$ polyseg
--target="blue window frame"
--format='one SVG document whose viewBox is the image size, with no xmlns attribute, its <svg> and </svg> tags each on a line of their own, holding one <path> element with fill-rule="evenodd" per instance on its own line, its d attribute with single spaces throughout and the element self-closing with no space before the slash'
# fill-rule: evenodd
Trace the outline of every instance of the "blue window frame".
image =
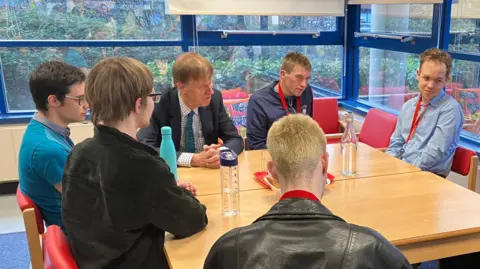
<svg viewBox="0 0 480 269">
<path fill-rule="evenodd" d="M 333 96 L 344 97 L 342 91 L 343 75 L 342 77 L 343 64 L 342 60 L 343 48 L 344 18 L 330 18 L 335 24 L 334 31 L 327 29 L 315 35 L 311 35 L 312 31 L 304 32 L 291 30 L 284 32 L 279 31 L 274 34 L 268 31 L 242 34 L 229 34 L 227 38 L 222 30 L 197 30 L 196 23 L 196 16 L 180 16 L 180 23 L 171 22 L 172 26 L 178 24 L 182 27 L 180 34 L 167 37 L 162 40 L 144 40 L 151 37 L 143 35 L 143 40 L 127 39 L 129 35 L 142 35 L 141 31 L 130 33 L 122 32 L 121 37 L 99 40 L 72 40 L 64 36 L 57 38 L 63 40 L 54 40 L 52 36 L 41 35 L 40 40 L 27 40 L 28 36 L 35 36 L 35 33 L 18 31 L 27 36 L 26 40 L 17 40 L 11 37 L 0 37 L 0 57 L 9 58 L 23 55 L 17 51 L 24 48 L 39 55 L 39 62 L 46 53 L 52 59 L 51 51 L 67 51 L 64 61 L 70 60 L 80 67 L 86 65 L 85 60 L 78 56 L 76 49 L 86 48 L 97 53 L 97 58 L 93 57 L 91 62 L 101 59 L 100 50 L 105 57 L 105 50 L 114 51 L 117 47 L 124 51 L 125 56 L 137 57 L 138 54 L 152 53 L 156 50 L 167 51 L 171 54 L 165 62 L 145 63 L 152 69 L 168 69 L 165 65 L 171 64 L 173 58 L 181 52 L 185 52 L 196 46 L 204 47 L 252 47 L 264 49 L 289 46 L 303 48 L 311 50 L 334 47 L 334 53 L 338 59 L 331 71 L 337 74 L 334 79 L 326 80 L 316 83 L 321 86 L 316 87 L 319 96 Z M 22 85 L 18 85 L 19 76 L 12 80 L 11 75 L 13 67 L 4 61 L 0 65 L 0 124 L 26 122 L 31 118 L 34 108 L 28 89 L 28 71 L 21 74 Z M 279 72 L 264 72 L 264 76 L 273 81 Z M 12 96 L 8 96 L 8 90 L 14 88 L 19 92 L 14 95 L 21 101 L 13 100 Z M 103 20 L 106 15 L 92 10 L 90 15 Z M 164 11 L 159 11 L 156 21 L 160 21 Z M 135 24 L 143 23 L 143 19 L 138 19 Z M 62 11 L 62 7 L 57 5 L 52 10 L 56 8 Z M 316 28 L 311 23 L 309 27 Z M 269 17 L 262 16 L 262 20 Z M 38 64 L 31 64 L 32 68 Z M 118 55 L 113 52 L 109 55 Z M 9 8 L 20 8 L 15 6 Z"/>
<path fill-rule="evenodd" d="M 375 15 L 370 12 L 361 12 L 361 6 L 356 5 L 348 6 L 347 24 L 347 36 L 347 78 L 350 82 L 346 83 L 347 98 L 341 102 L 343 106 L 363 114 L 367 113 L 372 106 L 394 114 L 398 114 L 402 104 L 416 91 L 416 81 L 414 72 L 418 66 L 418 56 L 425 50 L 432 47 L 439 47 L 449 51 L 454 60 L 453 81 L 447 85 L 446 92 L 457 98 L 464 108 L 464 113 L 469 114 L 470 111 L 478 111 L 466 116 L 467 123 L 469 119 L 472 129 L 466 128 L 461 135 L 461 145 L 468 147 L 480 152 L 480 139 L 478 134 L 473 131 L 479 120 L 480 110 L 479 98 L 480 90 L 480 53 L 476 53 L 474 45 L 472 53 L 472 43 L 478 45 L 480 37 L 470 35 L 466 39 L 464 33 L 451 32 L 451 24 L 452 0 L 444 0 L 444 4 L 434 4 L 431 19 L 431 34 L 410 35 L 415 38 L 415 42 L 401 42 L 396 34 L 388 33 L 377 33 L 378 37 L 354 34 L 371 28 L 366 26 L 364 21 L 366 16 L 372 21 Z M 480 30 L 480 17 L 476 25 L 476 30 Z M 470 26 L 474 27 L 474 22 L 469 22 Z M 476 51 L 480 52 L 480 45 Z"/>
<path fill-rule="evenodd" d="M 51 50 L 68 51 L 77 48 L 89 48 L 94 60 L 114 50 L 119 47 L 124 55 L 132 56 L 152 54 L 167 55 L 168 60 L 146 63 L 157 72 L 159 86 L 169 76 L 168 69 L 171 59 L 183 51 L 197 50 L 219 65 L 227 63 L 242 67 L 250 64 L 243 74 L 234 78 L 222 76 L 225 70 L 220 68 L 216 77 L 219 88 L 245 87 L 248 82 L 243 76 L 258 74 L 261 82 L 274 80 L 278 75 L 278 64 L 284 50 L 300 50 L 310 57 L 314 66 L 313 78 L 318 78 L 311 82 L 317 97 L 328 96 L 338 97 L 341 105 L 365 114 L 372 106 L 398 114 L 401 95 L 416 90 L 411 78 L 418 55 L 428 48 L 437 46 L 449 50 L 459 71 L 453 84 L 461 84 L 465 88 L 480 88 L 479 81 L 475 76 L 480 71 L 480 49 L 475 47 L 480 37 L 459 31 L 458 19 L 452 20 L 452 5 L 458 3 L 453 0 L 444 0 L 443 4 L 427 5 L 423 27 L 407 27 L 403 33 L 392 33 L 397 25 L 411 20 L 400 15 L 392 25 L 386 25 L 383 32 L 376 32 L 372 25 L 376 19 L 376 13 L 366 7 L 363 12 L 360 5 L 348 5 L 346 18 L 334 18 L 335 27 L 331 29 L 319 27 L 322 32 L 314 33 L 308 29 L 315 29 L 315 19 L 303 28 L 303 33 L 286 28 L 285 32 L 273 31 L 281 22 L 278 17 L 274 19 L 264 16 L 258 18 L 248 17 L 249 22 L 258 20 L 254 26 L 242 31 L 232 31 L 230 25 L 226 31 L 216 25 L 196 26 L 203 19 L 195 16 L 181 16 L 176 20 L 165 15 L 162 7 L 154 6 L 145 11 L 133 0 L 127 3 L 132 7 L 106 5 L 100 9 L 115 10 L 114 18 L 121 25 L 114 25 L 123 29 L 120 35 L 99 40 L 94 37 L 73 39 L 75 32 L 70 31 L 68 35 L 56 38 L 47 35 L 37 38 L 37 32 L 21 32 L 23 38 L 17 38 L 16 32 L 0 36 L 0 56 L 16 51 L 17 56 L 22 49 L 40 55 L 39 59 L 56 57 Z M 21 105 L 9 102 L 6 87 L 12 87 L 11 66 L 5 57 L 0 63 L 0 124 L 27 122 L 34 113 L 21 108 L 31 107 L 32 103 Z M 381 87 L 377 87 L 376 73 L 370 77 L 370 72 L 375 72 L 374 63 L 370 59 L 372 54 L 377 55 L 383 69 L 380 73 L 389 79 Z M 462 144 L 480 152 L 480 139 L 474 133 L 462 132 Z M 29 97 L 27 77 L 23 77 L 23 84 L 14 86 L 24 93 L 19 95 L 24 103 Z M 110 17 L 97 9 L 87 11 L 97 20 L 105 20 L 112 27 Z M 48 4 L 40 7 L 49 12 L 66 12 L 63 6 Z M 133 8 L 140 17 L 122 17 L 120 12 Z M 269 60 L 268 64 L 256 66 L 245 55 L 258 59 Z M 84 63 L 73 50 L 69 59 L 80 65 Z M 223 58 L 215 51 L 227 51 L 238 58 Z M 396 67 L 387 61 L 392 58 L 401 59 L 405 63 Z M 127 23 L 149 27 L 139 30 L 126 27 Z M 480 30 L 480 18 L 476 23 L 468 22 L 470 26 Z M 464 102 L 465 109 L 473 108 L 479 104 Z M 9 9 L 32 8 L 28 6 L 9 5 Z M 161 40 L 149 40 L 151 32 Z M 388 91 L 393 91 L 394 98 L 387 95 Z M 402 36 L 413 37 L 413 41 L 409 38 L 400 40 Z M 87 27 L 97 27 L 93 23 Z M 395 76 L 389 75 L 396 72 Z"/>
</svg>

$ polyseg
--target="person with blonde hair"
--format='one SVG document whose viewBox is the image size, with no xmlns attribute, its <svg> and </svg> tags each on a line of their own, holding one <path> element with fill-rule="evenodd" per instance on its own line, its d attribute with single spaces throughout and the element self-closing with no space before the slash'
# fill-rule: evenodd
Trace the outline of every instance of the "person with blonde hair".
<svg viewBox="0 0 480 269">
<path fill-rule="evenodd" d="M 160 130 L 165 126 L 170 126 L 172 130 L 172 135 L 177 154 L 177 162 L 179 166 L 190 167 L 204 167 L 214 169 L 219 167 L 219 156 L 218 151 L 220 147 L 219 139 L 223 140 L 223 146 L 230 149 L 238 155 L 243 151 L 243 141 L 225 109 L 221 93 L 212 89 L 213 67 L 209 61 L 197 53 L 189 52 L 181 55 L 177 58 L 172 70 L 174 87 L 163 94 L 160 102 L 156 105 L 148 128 L 141 129 L 137 134 L 140 141 L 155 148 L 159 148 L 162 138 Z"/>
<path fill-rule="evenodd" d="M 284 116 L 290 114 L 299 113 L 312 116 L 313 110 L 313 94 L 309 82 L 311 75 L 312 67 L 308 58 L 304 55 L 298 52 L 290 52 L 284 58 L 280 70 L 280 79 L 253 93 L 249 100 L 247 110 L 247 141 L 248 149 L 252 150 L 259 149 L 266 149 L 267 132 L 274 122 Z"/>
<path fill-rule="evenodd" d="M 283 117 L 272 125 L 267 135 L 267 147 L 272 159 L 268 164 L 268 169 L 274 179 L 279 181 L 282 195 L 279 201 L 264 215 L 248 226 L 234 229 L 217 240 L 206 258 L 204 269 L 225 268 L 249 269 L 254 268 L 310 269 L 333 268 L 370 268 L 374 269 L 393 268 L 412 268 L 401 252 L 380 234 L 371 229 L 347 223 L 328 210 L 320 201 L 324 193 L 327 176 L 328 160 L 325 135 L 316 122 L 310 117 L 300 114 L 296 114 Z"/>
<path fill-rule="evenodd" d="M 155 150 L 136 140 L 136 129 L 148 126 L 154 106 L 154 101 L 159 98 L 159 94 L 153 93 L 153 77 L 151 72 L 143 63 L 131 58 L 108 58 L 99 62 L 91 71 L 87 79 L 85 89 L 86 99 L 90 105 L 92 121 L 94 125 L 94 136 L 76 145 L 68 158 L 63 177 L 62 210 L 64 223 L 68 234 L 75 259 L 80 268 L 169 268 L 163 249 L 166 231 L 178 237 L 187 237 L 201 231 L 207 224 L 206 208 L 194 197 L 195 188 L 188 184 L 177 184 L 168 166 Z"/>
</svg>

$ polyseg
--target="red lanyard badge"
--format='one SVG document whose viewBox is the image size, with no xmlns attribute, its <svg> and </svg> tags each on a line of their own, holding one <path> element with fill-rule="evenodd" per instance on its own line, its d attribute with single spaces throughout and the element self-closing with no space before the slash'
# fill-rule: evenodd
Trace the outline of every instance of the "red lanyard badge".
<svg viewBox="0 0 480 269">
<path fill-rule="evenodd" d="M 286 113 L 286 115 L 289 115 L 290 113 L 288 110 L 288 106 L 287 106 L 285 97 L 282 88 L 281 90 L 280 81 L 278 84 L 278 90 L 281 102 L 284 109 Z M 297 109 L 297 113 L 299 113 L 302 111 L 300 110 L 301 104 L 300 97 L 296 97 Z"/>
<path fill-rule="evenodd" d="M 420 97 L 417 103 L 416 108 L 412 121 L 410 132 L 408 137 L 406 141 L 406 145 L 408 143 L 413 136 L 418 126 L 420 121 L 423 117 L 428 107 L 428 105 L 420 115 L 418 115 L 419 112 L 422 98 Z M 417 117 L 418 116 L 418 119 Z"/>
</svg>

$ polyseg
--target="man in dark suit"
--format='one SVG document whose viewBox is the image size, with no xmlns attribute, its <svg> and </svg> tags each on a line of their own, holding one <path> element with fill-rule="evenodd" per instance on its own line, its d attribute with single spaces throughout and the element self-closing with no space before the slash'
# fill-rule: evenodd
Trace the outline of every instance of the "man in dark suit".
<svg viewBox="0 0 480 269">
<path fill-rule="evenodd" d="M 239 155 L 243 150 L 243 141 L 225 110 L 221 93 L 212 89 L 213 67 L 209 61 L 197 53 L 184 53 L 177 58 L 172 70 L 175 88 L 169 90 L 162 95 L 160 102 L 156 104 L 148 128 L 140 129 L 137 135 L 138 140 L 155 148 L 159 148 L 161 144 L 161 128 L 169 125 L 172 129 L 172 136 L 177 152 L 177 162 L 179 166 L 217 168 L 219 167 L 219 158 L 218 151 L 221 146 L 218 142 L 220 138 L 223 142 L 223 147 L 229 148 Z"/>
</svg>

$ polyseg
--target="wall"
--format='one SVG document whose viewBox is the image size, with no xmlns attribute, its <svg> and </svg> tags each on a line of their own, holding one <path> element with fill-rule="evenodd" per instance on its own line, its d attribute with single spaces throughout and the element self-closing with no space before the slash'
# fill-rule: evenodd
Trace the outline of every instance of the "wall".
<svg viewBox="0 0 480 269">
<path fill-rule="evenodd" d="M 18 181 L 18 176 L 17 166 L 18 164 L 18 154 L 23 135 L 26 127 L 25 123 L 20 125 L 0 125 L 0 148 L 1 152 L 0 157 L 0 182 L 13 181 Z M 83 123 L 70 124 L 71 132 L 71 137 L 74 142 L 78 143 L 89 137 L 93 137 L 93 125 L 88 122 Z"/>
</svg>

